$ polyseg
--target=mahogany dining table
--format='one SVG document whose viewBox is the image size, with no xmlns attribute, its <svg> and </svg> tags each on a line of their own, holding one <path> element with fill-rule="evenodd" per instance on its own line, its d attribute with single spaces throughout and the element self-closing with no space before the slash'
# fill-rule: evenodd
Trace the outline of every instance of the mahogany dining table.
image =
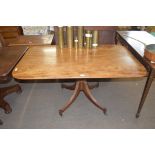
<svg viewBox="0 0 155 155">
<path fill-rule="evenodd" d="M 62 116 L 63 112 L 73 103 L 82 90 L 86 96 L 94 105 L 105 113 L 106 113 L 106 108 L 101 106 L 89 90 L 93 88 L 88 84 L 88 80 L 92 79 L 115 78 L 132 78 L 143 77 L 147 76 L 147 72 L 145 68 L 135 57 L 129 50 L 124 47 L 120 45 L 104 45 L 96 48 L 97 49 L 90 48 L 92 49 L 81 48 L 83 49 L 73 48 L 65 48 L 61 49 L 56 46 L 34 46 L 28 49 L 28 50 L 21 60 L 13 70 L 12 74 L 15 79 L 22 80 L 65 80 L 74 80 L 75 84 L 65 87 L 69 89 L 74 90 L 73 94 L 70 98 L 68 102 L 59 110 L 59 114 Z"/>
</svg>

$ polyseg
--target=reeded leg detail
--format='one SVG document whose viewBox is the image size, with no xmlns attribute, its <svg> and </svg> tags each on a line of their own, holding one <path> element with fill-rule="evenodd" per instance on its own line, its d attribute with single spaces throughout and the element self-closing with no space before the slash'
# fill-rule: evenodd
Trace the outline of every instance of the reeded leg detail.
<svg viewBox="0 0 155 155">
<path fill-rule="evenodd" d="M 59 114 L 62 116 L 64 111 L 68 108 L 69 108 L 69 107 L 75 100 L 78 96 L 81 91 L 85 92 L 84 93 L 87 97 L 97 108 L 101 109 L 104 113 L 105 115 L 106 113 L 106 108 L 101 107 L 98 103 L 97 101 L 92 95 L 90 91 L 90 90 L 89 86 L 87 82 L 83 80 L 79 81 L 78 80 L 75 84 L 75 89 L 73 94 L 70 99 L 63 108 L 59 110 Z M 73 85 L 72 86 L 73 88 Z"/>
</svg>

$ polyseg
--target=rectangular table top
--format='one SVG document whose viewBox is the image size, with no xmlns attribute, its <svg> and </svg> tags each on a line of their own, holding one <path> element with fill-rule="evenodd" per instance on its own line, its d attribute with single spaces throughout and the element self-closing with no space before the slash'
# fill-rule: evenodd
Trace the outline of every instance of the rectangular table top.
<svg viewBox="0 0 155 155">
<path fill-rule="evenodd" d="M 26 45 L 27 46 L 42 45 L 51 45 L 52 43 L 53 38 L 53 34 L 49 35 L 22 35 L 17 38 L 11 39 L 7 39 L 5 40 L 7 45 L 10 46 Z"/>
<path fill-rule="evenodd" d="M 151 44 L 155 44 L 155 37 L 147 32 L 145 31 L 117 31 L 117 32 L 127 43 L 133 47 L 138 54 L 142 57 L 144 57 L 144 52 L 145 46 Z M 150 66 L 151 65 L 154 69 L 155 68 L 155 64 L 153 63 L 148 62 Z"/>
<path fill-rule="evenodd" d="M 138 77 L 142 77 L 147 75 L 146 69 L 144 67 L 125 47 L 118 45 L 105 45 L 94 49 L 74 49 L 76 48 L 70 49 L 66 48 L 60 49 L 55 46 L 36 46 L 29 48 L 29 49 L 22 59 L 18 64 L 13 71 L 13 77 L 17 79 L 29 80 L 36 79 L 80 79 L 103 78 L 115 78 Z"/>
<path fill-rule="evenodd" d="M 21 47 L 1 47 L 0 50 L 0 78 L 3 78 L 9 75 L 12 70 L 18 62 L 20 59 L 24 54 L 28 48 L 29 47 L 23 46 Z"/>
</svg>

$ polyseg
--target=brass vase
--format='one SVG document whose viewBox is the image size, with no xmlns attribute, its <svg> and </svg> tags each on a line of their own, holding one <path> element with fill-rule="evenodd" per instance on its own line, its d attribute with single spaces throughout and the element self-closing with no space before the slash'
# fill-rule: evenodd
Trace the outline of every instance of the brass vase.
<svg viewBox="0 0 155 155">
<path fill-rule="evenodd" d="M 86 48 L 91 48 L 92 46 L 92 34 L 90 30 L 86 30 L 85 36 L 86 44 Z"/>
<path fill-rule="evenodd" d="M 78 26 L 78 46 L 79 48 L 83 48 L 83 26 Z"/>
<path fill-rule="evenodd" d="M 94 30 L 93 33 L 92 43 L 92 47 L 95 48 L 98 46 L 99 34 L 98 30 Z"/>
<path fill-rule="evenodd" d="M 78 41 L 77 37 L 75 37 L 74 42 L 74 46 L 77 50 L 78 46 Z"/>
<path fill-rule="evenodd" d="M 67 26 L 67 47 L 69 48 L 73 48 L 73 27 L 71 26 Z"/>
<path fill-rule="evenodd" d="M 63 31 L 63 27 L 60 27 L 59 25 L 58 30 L 58 46 L 59 48 L 63 48 L 64 46 L 64 40 Z"/>
</svg>

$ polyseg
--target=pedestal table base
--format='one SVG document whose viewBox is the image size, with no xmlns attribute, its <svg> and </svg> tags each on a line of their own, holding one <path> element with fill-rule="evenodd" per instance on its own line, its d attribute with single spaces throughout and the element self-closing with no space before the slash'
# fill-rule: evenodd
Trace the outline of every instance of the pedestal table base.
<svg viewBox="0 0 155 155">
<path fill-rule="evenodd" d="M 71 105 L 75 100 L 78 96 L 81 91 L 83 91 L 87 98 L 98 108 L 104 112 L 105 115 L 107 110 L 106 109 L 106 108 L 101 107 L 98 103 L 96 99 L 92 96 L 90 89 L 92 89 L 96 87 L 97 86 L 99 85 L 88 85 L 87 81 L 83 80 L 78 80 L 80 81 L 76 81 L 76 83 L 72 85 L 68 86 L 69 85 L 62 84 L 62 88 L 71 89 L 69 90 L 74 90 L 74 92 L 70 99 L 69 100 L 62 109 L 59 110 L 59 114 L 62 116 L 64 111 L 70 107 L 68 106 L 72 106 Z"/>
</svg>

